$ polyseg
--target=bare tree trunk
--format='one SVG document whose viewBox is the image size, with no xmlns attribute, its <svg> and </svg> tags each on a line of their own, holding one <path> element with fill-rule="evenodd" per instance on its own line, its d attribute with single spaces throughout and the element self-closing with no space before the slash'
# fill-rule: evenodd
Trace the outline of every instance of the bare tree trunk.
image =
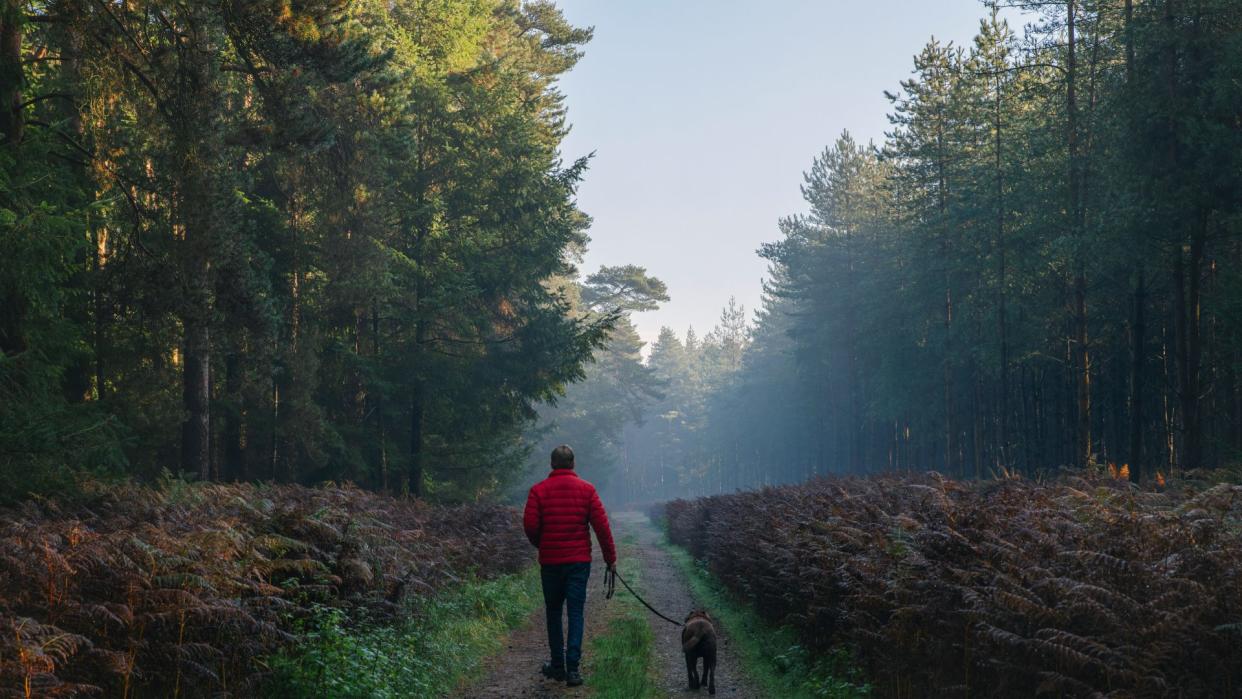
<svg viewBox="0 0 1242 699">
<path fill-rule="evenodd" d="M 211 476 L 210 443 L 210 384 L 211 339 L 209 322 L 192 312 L 184 317 L 185 348 L 183 362 L 183 401 L 186 414 L 182 432 L 182 468 L 197 475 L 201 480 L 208 480 Z"/>
<path fill-rule="evenodd" d="M 1090 364 L 1086 302 L 1085 254 L 1081 249 L 1083 240 L 1080 157 L 1079 120 L 1076 90 L 1077 69 L 1076 46 L 1077 9 L 1075 0 L 1067 0 L 1067 42 L 1066 77 L 1069 217 L 1072 237 L 1079 243 L 1075 252 L 1074 299 L 1074 363 L 1077 376 L 1076 381 L 1077 425 L 1076 434 L 1078 442 L 1075 463 L 1081 467 L 1090 462 L 1092 450 L 1091 425 Z"/>
<path fill-rule="evenodd" d="M 24 85 L 24 75 L 21 63 L 22 32 L 21 25 L 23 4 L 17 0 L 0 0 L 0 145 L 16 146 L 21 141 L 23 126 L 21 105 Z M 20 294 L 1 293 L 0 298 L 0 356 L 19 354 L 26 349 L 22 333 L 23 319 L 27 302 Z"/>
<path fill-rule="evenodd" d="M 973 477 L 977 480 L 981 480 L 983 476 L 983 446 L 984 442 L 983 435 L 984 428 L 983 413 L 983 401 L 982 372 L 976 371 L 976 378 L 974 382 L 973 401 L 973 434 L 972 455 L 974 472 Z"/>
<path fill-rule="evenodd" d="M 1009 394 L 1009 361 L 1008 332 L 1006 312 L 1006 263 L 1005 224 L 1002 153 L 1002 71 L 997 71 L 995 88 L 994 119 L 995 141 L 994 145 L 996 192 L 996 243 L 998 255 L 998 333 L 1000 348 L 999 364 L 1000 384 L 999 395 L 1000 429 L 998 451 L 996 462 L 1003 467 L 1008 467 L 1011 457 L 1009 453 L 1009 421 L 1010 417 Z"/>
<path fill-rule="evenodd" d="M 373 397 L 376 422 L 376 435 L 380 476 L 380 491 L 387 493 L 389 489 L 389 467 L 386 441 L 383 393 L 376 387 L 370 392 Z M 379 306 L 378 301 L 373 301 L 371 319 L 373 339 L 373 355 L 377 368 L 380 362 L 381 348 L 379 324 Z"/>
<path fill-rule="evenodd" d="M 1136 240 L 1134 247 L 1136 268 L 1138 268 L 1133 295 L 1133 317 L 1131 327 L 1131 361 L 1130 433 L 1129 458 L 1131 478 L 1134 482 L 1142 482 L 1144 478 L 1143 449 L 1143 417 L 1144 413 L 1143 392 L 1145 349 L 1145 273 L 1142 267 L 1142 255 Z M 1133 0 L 1125 0 L 1124 8 L 1125 38 L 1125 67 L 1126 83 L 1129 88 L 1134 84 Z M 1136 233 L 1136 238 L 1142 237 Z"/>
<path fill-rule="evenodd" d="M 1145 325 L 1144 321 L 1145 291 L 1144 273 L 1140 268 L 1138 272 L 1133 301 L 1132 351 L 1130 417 L 1130 441 L 1129 458 L 1131 478 L 1136 482 L 1143 481 L 1143 393 L 1145 346 Z"/>
<path fill-rule="evenodd" d="M 1188 253 L 1188 267 L 1183 261 L 1183 253 L 1179 251 L 1175 261 L 1177 341 L 1178 345 L 1179 395 L 1182 417 L 1183 442 L 1181 464 L 1186 469 L 1199 468 L 1202 464 L 1202 427 L 1200 419 L 1201 361 L 1201 285 L 1205 223 L 1199 225 L 1193 234 Z"/>
<path fill-rule="evenodd" d="M 1192 468 L 1187 461 L 1187 440 L 1189 433 L 1187 427 L 1191 420 L 1187 413 L 1188 408 L 1193 410 L 1193 402 L 1189 400 L 1190 390 L 1190 375 L 1188 365 L 1189 349 L 1186 314 L 1185 251 L 1179 248 L 1175 252 L 1173 273 L 1174 277 L 1174 322 L 1175 348 L 1174 357 L 1177 375 L 1177 397 L 1182 417 L 1182 443 L 1180 463 L 1184 468 Z"/>
<path fill-rule="evenodd" d="M 193 5 L 187 12 L 182 46 L 178 50 L 179 71 L 185 87 L 177 93 L 171 121 L 176 155 L 175 220 L 180 229 L 178 245 L 180 270 L 185 291 L 181 313 L 184 334 L 183 405 L 185 412 L 182 435 L 182 468 L 206 480 L 213 476 L 211 453 L 211 376 L 212 354 L 211 327 L 214 311 L 214 298 L 211 266 L 216 245 L 217 219 L 213 158 L 218 155 L 216 113 L 219 107 L 213 87 L 216 83 L 210 51 L 212 47 L 206 32 L 205 8 Z"/>
<path fill-rule="evenodd" d="M 212 475 L 210 447 L 211 368 L 212 358 L 211 327 L 213 301 L 209 255 L 212 232 L 212 216 L 193 147 L 183 153 L 179 176 L 180 197 L 177 216 L 182 223 L 184 239 L 180 241 L 182 261 L 181 268 L 185 278 L 186 296 L 183 300 L 182 320 L 184 337 L 183 378 L 183 404 L 185 412 L 182 434 L 182 468 L 207 481 Z"/>
<path fill-rule="evenodd" d="M 424 446 L 426 387 L 426 377 L 422 374 L 425 370 L 422 364 L 424 345 L 427 340 L 427 322 L 419 316 L 423 294 L 423 286 L 421 278 L 416 287 L 413 309 L 416 317 L 413 355 L 415 375 L 411 389 L 410 448 L 410 462 L 408 468 L 408 489 L 411 494 L 420 498 L 424 495 Z M 423 239 L 420 233 L 416 258 L 421 267 Z"/>
<path fill-rule="evenodd" d="M 23 138 L 24 124 L 22 105 L 25 82 L 21 61 L 23 9 L 24 3 L 17 0 L 0 0 L 0 144 L 19 144 Z"/>
<path fill-rule="evenodd" d="M 408 473 L 409 492 L 416 497 L 422 497 L 424 493 L 423 481 L 424 477 L 423 454 L 423 446 L 425 383 L 420 379 L 415 382 L 412 394 L 411 405 L 410 463 Z"/>
<path fill-rule="evenodd" d="M 225 356 L 225 396 L 232 408 L 224 417 L 223 437 L 222 479 L 229 481 L 244 480 L 243 423 L 241 353 L 236 349 Z"/>
<path fill-rule="evenodd" d="M 954 408 L 952 389 L 952 369 L 953 345 L 951 336 L 953 319 L 953 300 L 951 280 L 948 268 L 948 233 L 945 219 L 947 215 L 947 177 L 945 166 L 943 135 L 938 137 L 940 148 L 938 159 L 939 207 L 943 237 L 941 243 L 942 260 L 946 267 L 944 274 L 945 295 L 944 300 L 944 346 L 943 383 L 945 446 L 945 469 L 947 474 L 963 475 L 957 471 Z"/>
<path fill-rule="evenodd" d="M 269 477 L 273 480 L 277 480 L 279 461 L 281 457 L 279 430 L 281 396 L 280 391 L 280 382 L 278 376 L 273 376 L 271 380 L 270 401 L 270 417 L 271 429 L 269 451 Z"/>
<path fill-rule="evenodd" d="M 106 226 L 92 227 L 94 256 L 93 273 L 96 280 L 91 289 L 93 324 L 92 337 L 93 347 L 94 392 L 96 400 L 104 400 L 107 396 L 105 355 L 108 345 L 108 325 L 112 315 L 112 309 L 104 290 L 100 281 L 101 274 L 108 261 L 108 241 L 109 231 Z"/>
</svg>

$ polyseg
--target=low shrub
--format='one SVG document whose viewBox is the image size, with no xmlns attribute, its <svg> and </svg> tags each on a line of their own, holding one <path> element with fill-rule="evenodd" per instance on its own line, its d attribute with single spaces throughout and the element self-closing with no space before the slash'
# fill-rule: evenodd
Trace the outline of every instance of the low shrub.
<svg viewBox="0 0 1242 699">
<path fill-rule="evenodd" d="M 1206 697 L 1237 696 L 1242 680 L 1242 485 L 1174 483 L 1166 493 L 1143 490 L 1116 479 L 1067 478 L 1047 485 L 1010 480 L 971 484 L 929 476 L 828 479 L 802 485 L 668 503 L 663 509 L 671 541 L 691 551 L 733 593 L 749 601 L 768 622 L 794 627 L 804 647 L 822 655 L 847 647 L 882 696 L 1159 696 Z"/>
<path fill-rule="evenodd" d="M 295 641 L 295 632 L 328 607 L 381 623 L 401 617 L 434 592 L 474 574 L 486 578 L 517 571 L 529 561 L 529 551 L 513 509 L 489 505 L 440 507 L 368 493 L 355 488 L 174 483 L 160 489 L 131 485 L 100 487 L 68 504 L 39 498 L 0 512 L 0 696 L 88 695 L 127 696 L 250 696 L 266 677 L 262 659 Z"/>
<path fill-rule="evenodd" d="M 420 601 L 417 611 L 389 624 L 378 624 L 367 618 L 353 618 L 340 608 L 322 607 L 299 634 L 299 644 L 270 659 L 271 676 L 260 693 L 267 699 L 297 699 L 328 696 L 338 699 L 412 699 L 448 696 L 460 679 L 476 672 L 485 657 L 503 648 L 509 631 L 527 620 L 542 599 L 539 589 L 537 569 L 533 566 L 519 573 L 484 581 L 471 579 Z"/>
</svg>

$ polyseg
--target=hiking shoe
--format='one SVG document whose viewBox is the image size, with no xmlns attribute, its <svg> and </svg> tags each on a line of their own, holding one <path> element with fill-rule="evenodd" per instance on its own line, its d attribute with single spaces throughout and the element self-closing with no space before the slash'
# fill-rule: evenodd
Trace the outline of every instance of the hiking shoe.
<svg viewBox="0 0 1242 699">
<path fill-rule="evenodd" d="M 548 662 L 545 662 L 542 667 L 541 672 L 544 677 L 558 681 L 562 681 L 566 679 L 566 673 L 564 668 L 555 666 Z"/>
<path fill-rule="evenodd" d="M 567 686 L 574 687 L 579 686 L 583 684 L 583 679 L 578 670 L 572 669 L 565 672 L 565 679 Z"/>
</svg>

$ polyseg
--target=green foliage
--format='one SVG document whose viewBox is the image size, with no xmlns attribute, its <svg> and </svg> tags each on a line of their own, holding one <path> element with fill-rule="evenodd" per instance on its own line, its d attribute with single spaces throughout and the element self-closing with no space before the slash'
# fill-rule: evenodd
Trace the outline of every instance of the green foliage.
<svg viewBox="0 0 1242 699">
<path fill-rule="evenodd" d="M 541 474 L 547 470 L 549 453 L 556 446 L 567 442 L 575 449 L 578 462 L 588 469 L 592 480 L 602 486 L 608 483 L 624 465 L 622 444 L 625 427 L 641 421 L 653 402 L 660 397 L 662 388 L 652 367 L 643 363 L 641 352 L 643 344 L 631 319 L 633 313 L 655 309 L 669 298 L 664 283 L 648 275 L 643 267 L 629 265 L 621 267 L 603 267 L 580 283 L 566 284 L 566 292 L 580 317 L 597 322 L 608 322 L 611 328 L 604 345 L 594 352 L 581 380 L 567 387 L 564 394 L 539 411 L 539 420 L 526 435 L 534 446 L 530 454 L 528 472 Z"/>
<path fill-rule="evenodd" d="M 629 312 L 649 311 L 657 309 L 659 303 L 669 301 L 666 284 L 655 278 L 647 276 L 644 268 L 632 265 L 617 267 L 602 266 L 599 271 L 588 276 L 582 286 L 581 293 L 581 300 L 584 307 L 598 311 L 614 308 Z"/>
<path fill-rule="evenodd" d="M 460 681 L 468 678 L 478 670 L 482 659 L 502 649 L 509 632 L 526 621 L 541 601 L 536 567 L 488 581 L 469 580 L 409 607 L 398 621 L 381 624 L 350 617 L 339 609 L 320 608 L 305 623 L 297 647 L 268 661 L 272 675 L 263 691 L 264 696 L 289 698 L 330 696 L 339 698 L 440 697 L 448 695 Z"/>
<path fill-rule="evenodd" d="M 0 501 L 21 498 L 29 492 L 49 492 L 72 485 L 72 471 L 90 466 L 101 471 L 124 463 L 117 444 L 123 432 L 104 412 L 81 402 L 88 389 L 81 372 L 90 355 L 78 319 L 86 293 L 79 276 L 89 209 L 71 180 L 64 180 L 49 159 L 55 149 L 46 138 L 33 137 L 0 150 L 0 260 L 0 365 L 0 482 Z"/>
<path fill-rule="evenodd" d="M 662 696 L 654 675 L 655 639 L 647 617 L 648 613 L 632 595 L 620 593 L 609 602 L 621 608 L 610 620 L 606 631 L 590 638 L 588 651 L 585 656 L 588 669 L 585 679 L 594 696 L 616 699 L 646 699 Z M 637 558 L 627 552 L 635 543 L 632 535 L 621 540 L 620 571 L 629 583 L 641 592 L 640 571 Z"/>
<path fill-rule="evenodd" d="M 559 397 L 605 340 L 614 315 L 578 316 L 551 281 L 577 273 L 567 261 L 584 249 L 588 220 L 573 203 L 586 160 L 562 162 L 559 146 L 568 126 L 556 78 L 573 67 L 592 32 L 569 25 L 552 3 L 315 0 L 296 3 L 186 3 L 152 0 L 110 6 L 59 0 L 4 6 L 37 17 L 16 34 L 22 64 L 0 70 L 0 91 L 16 91 L 20 132 L 0 151 L 0 251 L 10 263 L 0 274 L 0 469 L 49 470 L 128 465 L 128 473 L 154 479 L 166 466 L 201 479 L 349 480 L 382 489 L 466 500 L 494 490 L 526 460 L 524 433 L 538 406 Z M 7 37 L 16 25 L 0 20 Z"/>
</svg>

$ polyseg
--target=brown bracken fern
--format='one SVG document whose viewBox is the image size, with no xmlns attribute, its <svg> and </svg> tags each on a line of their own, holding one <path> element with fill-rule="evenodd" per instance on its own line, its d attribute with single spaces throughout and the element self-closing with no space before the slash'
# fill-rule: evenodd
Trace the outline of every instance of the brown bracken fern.
<svg viewBox="0 0 1242 699">
<path fill-rule="evenodd" d="M 1144 491 L 1117 479 L 1063 478 L 1047 485 L 1011 480 L 970 485 L 931 475 L 822 480 L 803 485 L 668 503 L 662 509 L 673 542 L 689 549 L 733 592 L 750 602 L 771 622 L 796 627 L 809 649 L 851 648 L 883 697 L 942 696 L 1224 697 L 1242 694 L 1242 498 L 1242 486 L 1170 482 L 1163 492 Z"/>
<path fill-rule="evenodd" d="M 348 608 L 378 622 L 417 607 L 418 599 L 446 584 L 475 573 L 485 576 L 513 572 L 529 561 L 528 549 L 513 509 L 488 505 L 439 507 L 367 493 L 352 487 L 315 489 L 293 486 L 203 485 L 160 490 L 136 486 L 102 487 L 74 505 L 34 500 L 17 509 L 0 510 L 0 697 L 102 696 L 135 697 L 252 696 L 263 679 L 263 657 L 294 640 L 295 627 L 318 603 Z"/>
</svg>

